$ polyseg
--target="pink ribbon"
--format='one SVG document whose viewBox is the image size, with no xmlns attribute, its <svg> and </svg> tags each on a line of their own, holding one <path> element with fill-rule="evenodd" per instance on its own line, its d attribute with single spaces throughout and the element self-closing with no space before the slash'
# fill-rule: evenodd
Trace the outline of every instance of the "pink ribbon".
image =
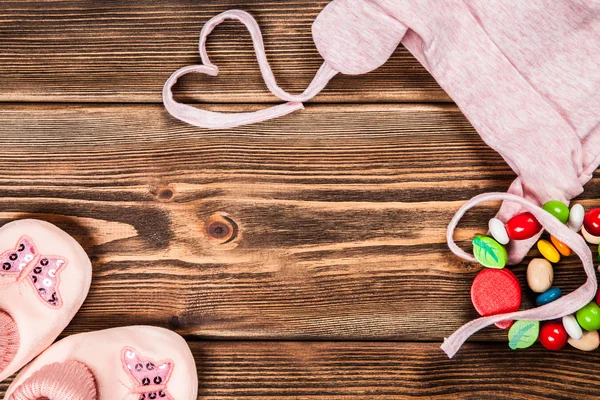
<svg viewBox="0 0 600 400">
<path fill-rule="evenodd" d="M 200 55 L 203 65 L 193 65 L 182 68 L 174 72 L 166 82 L 163 88 L 163 102 L 168 112 L 177 119 L 199 127 L 214 129 L 225 129 L 264 121 L 282 116 L 303 108 L 302 102 L 308 101 L 321 91 L 337 73 L 328 63 L 324 62 L 307 89 L 300 95 L 291 95 L 278 86 L 267 59 L 261 32 L 256 20 L 249 13 L 239 10 L 229 10 L 214 17 L 205 24 L 200 35 L 199 47 Z M 227 19 L 233 19 L 242 22 L 250 32 L 261 73 L 268 88 L 273 94 L 287 103 L 254 112 L 238 113 L 222 113 L 203 110 L 177 102 L 173 97 L 172 88 L 179 78 L 189 73 L 202 73 L 212 76 L 217 76 L 219 72 L 218 67 L 211 63 L 206 50 L 206 41 L 208 36 L 214 29 L 218 25 Z"/>
</svg>

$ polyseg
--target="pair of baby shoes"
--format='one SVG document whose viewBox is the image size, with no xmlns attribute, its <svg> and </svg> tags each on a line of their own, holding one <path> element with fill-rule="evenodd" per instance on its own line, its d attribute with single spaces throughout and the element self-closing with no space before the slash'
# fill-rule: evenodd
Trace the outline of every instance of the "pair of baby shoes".
<svg viewBox="0 0 600 400">
<path fill-rule="evenodd" d="M 82 247 L 69 235 L 52 224 L 36 220 L 20 220 L 5 225 L 0 230 L 0 382 L 24 367 L 7 390 L 5 400 L 90 400 L 94 399 L 143 400 L 150 399 L 191 400 L 197 398 L 197 376 L 194 358 L 184 339 L 169 330 L 146 326 L 131 326 L 69 336 L 51 345 L 72 319 L 83 303 L 90 289 L 92 270 L 91 263 Z"/>
</svg>

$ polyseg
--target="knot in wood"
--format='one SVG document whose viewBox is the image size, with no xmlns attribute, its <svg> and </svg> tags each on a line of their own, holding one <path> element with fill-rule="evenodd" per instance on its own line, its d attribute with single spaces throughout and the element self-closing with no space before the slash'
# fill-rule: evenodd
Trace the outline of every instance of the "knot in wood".
<svg viewBox="0 0 600 400">
<path fill-rule="evenodd" d="M 174 195 L 173 189 L 169 187 L 165 187 L 165 188 L 160 189 L 157 195 L 160 200 L 171 200 Z"/>
<path fill-rule="evenodd" d="M 209 219 L 206 230 L 208 236 L 216 242 L 222 244 L 229 243 L 236 239 L 238 231 L 237 224 L 229 217 L 221 213 L 214 213 Z"/>
</svg>

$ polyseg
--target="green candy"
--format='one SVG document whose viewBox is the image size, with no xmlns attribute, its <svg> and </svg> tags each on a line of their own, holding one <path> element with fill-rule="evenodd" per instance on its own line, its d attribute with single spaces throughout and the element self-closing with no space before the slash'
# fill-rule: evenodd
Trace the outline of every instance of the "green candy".
<svg viewBox="0 0 600 400">
<path fill-rule="evenodd" d="M 580 326 L 584 329 L 588 331 L 594 331 L 600 329 L 600 308 L 596 302 L 593 301 L 577 311 L 576 316 L 578 322 Z"/>
<path fill-rule="evenodd" d="M 478 262 L 485 267 L 497 269 L 501 269 L 505 267 L 507 260 L 507 253 L 505 248 L 493 238 L 481 235 L 476 235 L 472 242 L 473 246 L 473 253 Z"/>
<path fill-rule="evenodd" d="M 535 321 L 519 320 L 514 323 L 508 332 L 509 346 L 512 349 L 523 349 L 532 346 L 536 341 L 539 335 L 540 324 L 539 321 Z"/>
<path fill-rule="evenodd" d="M 567 223 L 569 218 L 569 209 L 565 204 L 560 201 L 556 200 L 550 200 L 543 205 L 542 208 L 554 216 L 558 219 L 563 223 Z"/>
</svg>

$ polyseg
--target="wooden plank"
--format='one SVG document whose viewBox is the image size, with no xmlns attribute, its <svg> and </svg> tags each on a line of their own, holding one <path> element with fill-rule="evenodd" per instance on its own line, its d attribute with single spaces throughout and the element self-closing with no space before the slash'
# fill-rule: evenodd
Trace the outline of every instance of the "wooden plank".
<svg viewBox="0 0 600 400">
<path fill-rule="evenodd" d="M 293 93 L 302 93 L 323 60 L 312 42 L 311 23 L 329 1 L 321 0 L 205 0 L 201 2 L 182 0 L 143 2 L 132 0 L 91 3 L 85 0 L 47 0 L 41 8 L 39 1 L 5 0 L 0 10 L 0 77 L 1 84 L 0 101 L 9 102 L 39 101 L 50 102 L 160 102 L 163 82 L 178 68 L 200 62 L 197 45 L 199 33 L 204 23 L 218 13 L 233 8 L 248 10 L 255 16 L 263 29 L 268 57 L 281 86 Z M 221 78 L 185 77 L 179 85 L 180 98 L 188 101 L 225 102 L 273 102 L 278 100 L 268 92 L 262 81 L 249 36 L 242 24 L 230 22 L 217 29 L 209 41 L 209 53 L 222 72 Z M 401 46 L 389 62 L 378 70 L 362 77 L 338 76 L 314 102 L 383 102 L 450 101 L 427 71 Z"/>
<path fill-rule="evenodd" d="M 500 344 L 467 344 L 454 360 L 448 360 L 435 344 L 419 343 L 293 342 L 192 342 L 191 346 L 197 361 L 199 381 L 199 399 L 244 398 L 360 399 L 439 398 L 549 399 L 596 398 L 600 385 L 596 377 L 597 366 L 600 361 L 600 352 L 585 353 L 571 348 L 552 353 L 538 345 L 526 350 L 515 352 Z M 9 382 L 3 382 L 0 386 L 0 395 L 4 393 Z"/>
<path fill-rule="evenodd" d="M 206 338 L 412 340 L 440 340 L 476 315 L 469 301 L 469 286 L 479 267 L 459 261 L 447 250 L 444 235 L 449 220 L 464 201 L 480 192 L 506 190 L 514 176 L 502 159 L 484 144 L 455 106 L 389 105 L 315 105 L 302 112 L 273 122 L 225 131 L 203 131 L 171 119 L 160 105 L 99 106 L 67 105 L 5 105 L 0 108 L 0 222 L 31 216 L 51 221 L 65 229 L 84 245 L 94 263 L 94 282 L 89 298 L 67 331 L 73 333 L 128 324 L 149 324 L 170 327 L 183 334 Z M 484 229 L 498 204 L 489 204 L 470 213 L 457 237 L 465 241 Z M 557 269 L 556 284 L 568 292 L 582 284 L 585 278 L 577 259 L 570 258 Z M 505 333 L 490 328 L 479 335 L 478 339 L 505 341 Z M 236 237 L 227 236 L 224 228 L 213 222 L 229 224 Z M 588 197 L 597 193 L 598 179 L 592 180 Z M 534 297 L 526 294 L 524 306 L 532 306 Z M 514 269 L 523 281 L 524 266 Z M 598 205 L 598 200 L 588 199 L 585 206 Z"/>
</svg>

